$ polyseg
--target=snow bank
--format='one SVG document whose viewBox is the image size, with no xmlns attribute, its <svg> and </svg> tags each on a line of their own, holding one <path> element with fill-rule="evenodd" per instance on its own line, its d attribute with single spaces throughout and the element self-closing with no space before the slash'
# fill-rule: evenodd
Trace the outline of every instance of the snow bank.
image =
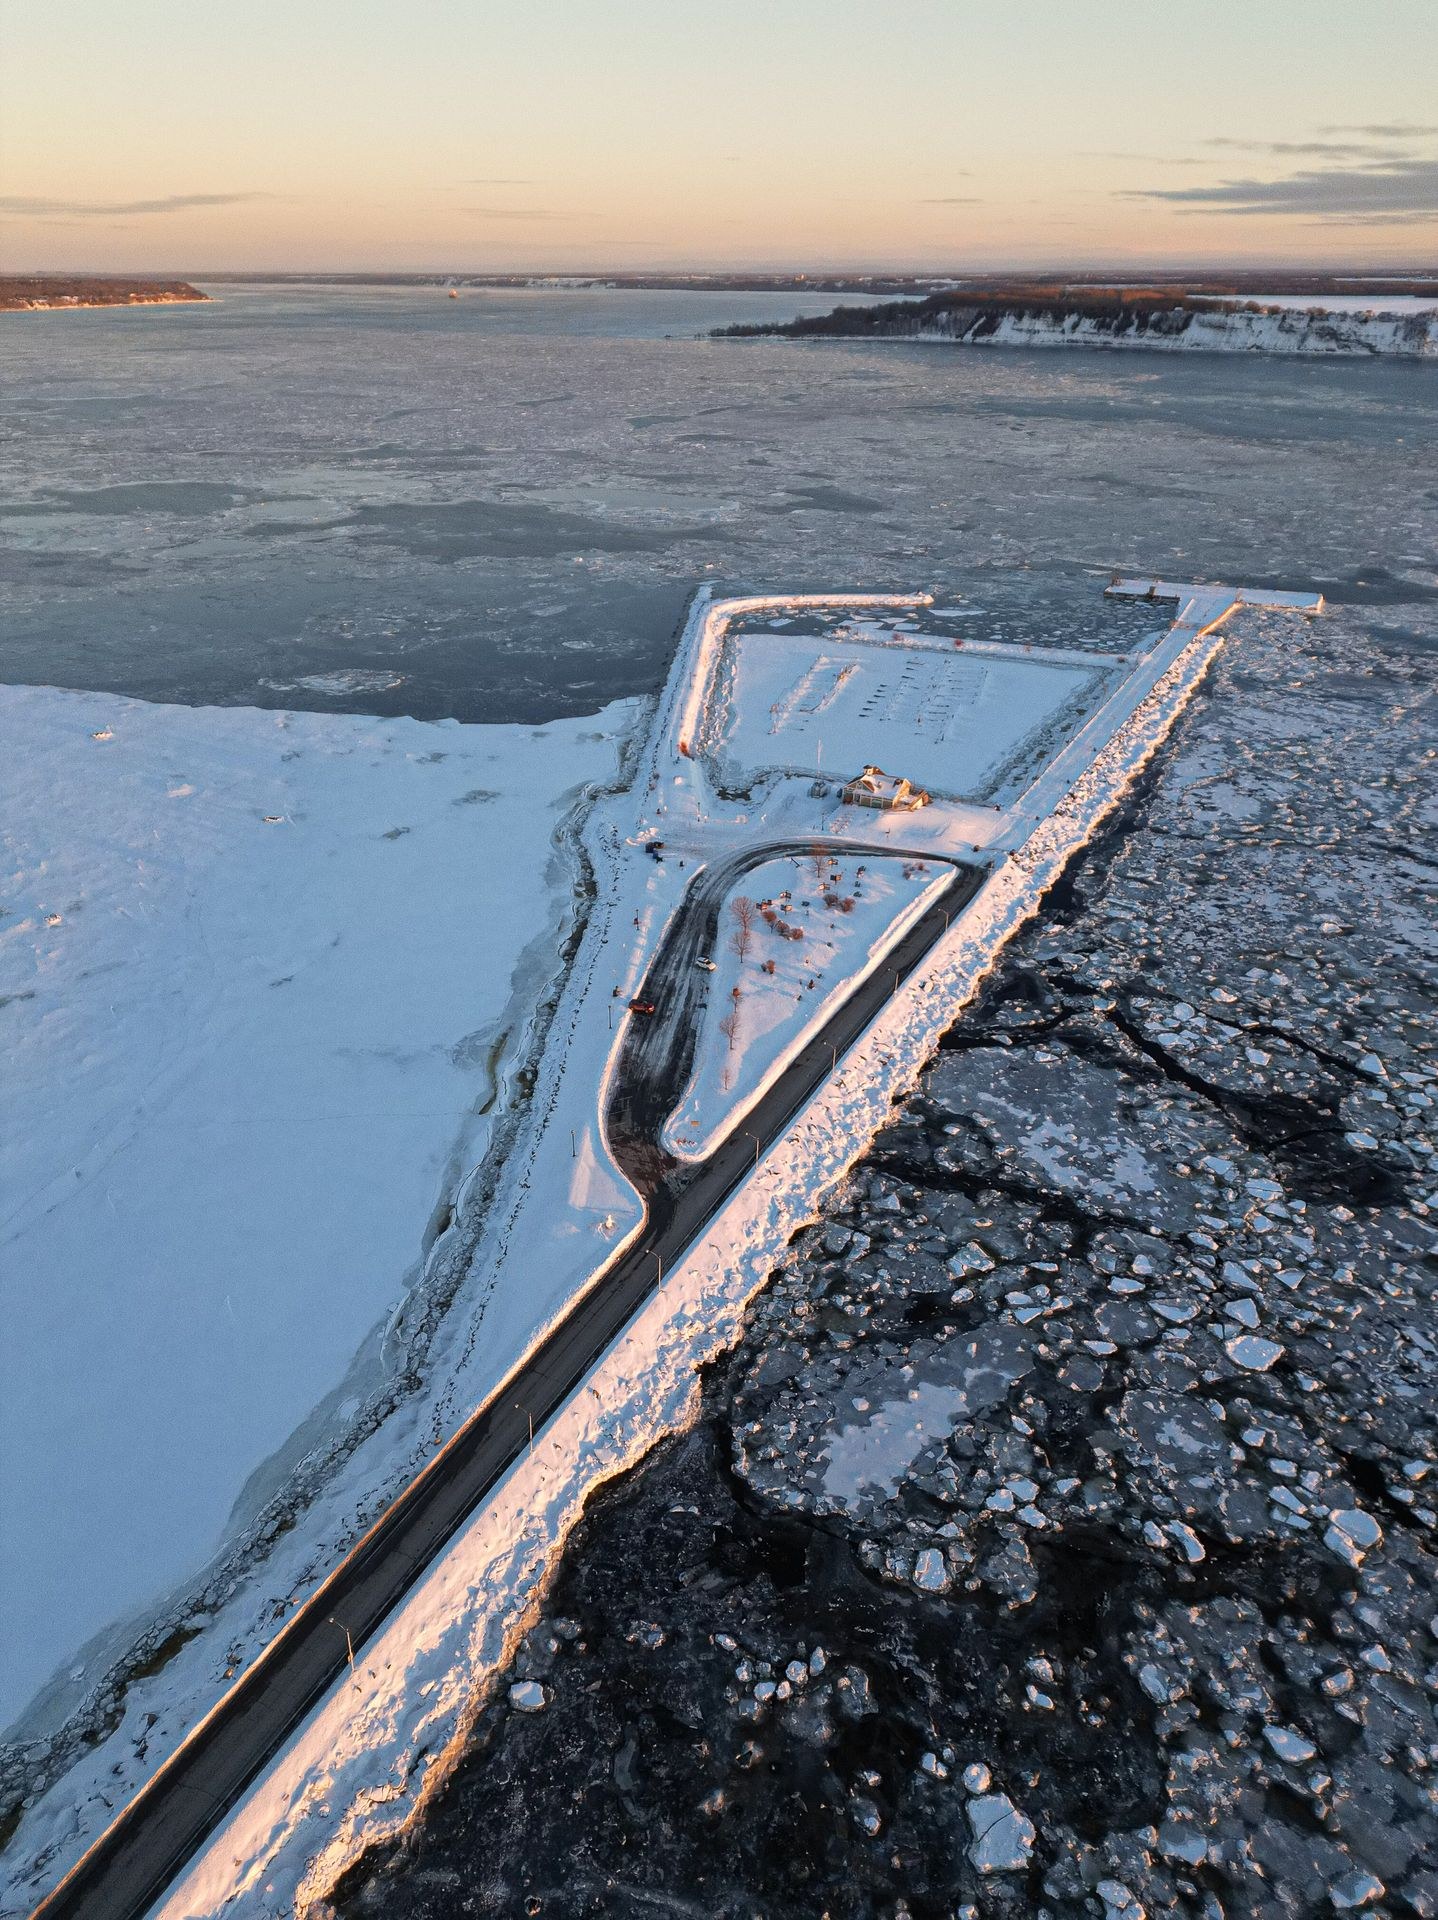
<svg viewBox="0 0 1438 1920">
<path fill-rule="evenodd" d="M 16 1716 L 58 1666 L 66 1676 L 47 1704 L 51 1720 L 67 1708 L 95 1664 L 124 1650 L 146 1612 L 194 1575 L 280 1484 L 296 1456 L 353 1415 L 384 1373 L 377 1336 L 417 1275 L 436 1217 L 482 1149 L 542 991 L 557 969 L 555 926 L 570 910 L 575 875 L 555 854 L 554 835 L 580 783 L 611 778 L 628 708 L 539 730 L 156 705 L 50 689 L 0 688 L 7 770 L 0 905 L 0 1009 L 8 1061 L 0 1099 L 0 1258 L 4 1324 L 0 1448 L 6 1462 L 0 1722 Z"/>
</svg>

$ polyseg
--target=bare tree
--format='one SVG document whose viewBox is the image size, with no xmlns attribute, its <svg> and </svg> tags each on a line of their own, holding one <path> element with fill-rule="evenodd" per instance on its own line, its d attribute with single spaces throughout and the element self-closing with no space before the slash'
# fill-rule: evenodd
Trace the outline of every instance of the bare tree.
<svg viewBox="0 0 1438 1920">
<path fill-rule="evenodd" d="M 830 859 L 827 848 L 821 843 L 816 842 L 810 847 L 808 855 L 816 880 L 822 882 L 825 878 Z"/>
<path fill-rule="evenodd" d="M 731 949 L 742 965 L 751 944 L 755 917 L 757 909 L 753 900 L 743 895 L 734 897 L 730 904 L 730 912 L 735 924 L 735 930 L 731 938 Z"/>
<path fill-rule="evenodd" d="M 726 1038 L 728 1045 L 728 1052 L 732 1053 L 736 1043 L 739 1021 L 739 1010 L 737 1005 L 718 1022 L 719 1030 Z"/>
</svg>

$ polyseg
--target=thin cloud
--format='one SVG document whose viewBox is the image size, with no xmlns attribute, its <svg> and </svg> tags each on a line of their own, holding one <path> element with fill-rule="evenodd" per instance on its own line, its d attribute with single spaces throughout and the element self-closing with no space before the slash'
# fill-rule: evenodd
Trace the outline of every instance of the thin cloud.
<svg viewBox="0 0 1438 1920">
<path fill-rule="evenodd" d="M 197 208 L 219 207 L 276 198 L 271 194 L 254 192 L 219 194 L 186 194 L 123 202 L 99 202 L 13 196 L 0 196 L 0 212 L 20 215 L 107 219 L 127 215 L 172 213 Z"/>
<path fill-rule="evenodd" d="M 1420 139 L 1438 135 L 1438 124 L 1406 123 L 1379 123 L 1354 125 L 1327 125 L 1318 130 L 1324 134 L 1357 134 L 1389 140 Z"/>
<path fill-rule="evenodd" d="M 459 210 L 477 218 L 497 220 L 559 220 L 572 216 L 551 209 L 481 206 L 466 206 Z"/>
<path fill-rule="evenodd" d="M 915 204 L 930 206 L 951 206 L 981 204 L 978 196 L 946 196 L 921 199 Z"/>
<path fill-rule="evenodd" d="M 1300 142 L 1249 137 L 1209 136 L 1199 143 L 1206 149 L 1333 161 L 1347 160 L 1394 164 L 1407 157 L 1393 152 L 1394 142 L 1408 142 L 1438 133 L 1438 128 L 1412 124 L 1390 124 L 1357 126 L 1326 126 L 1317 130 L 1320 136 Z M 1204 160 L 1193 156 L 1163 155 L 1125 150 L 1081 150 L 1078 157 L 1141 163 L 1149 166 L 1192 167 L 1206 165 Z M 1341 134 L 1367 136 L 1361 140 L 1329 138 Z"/>
<path fill-rule="evenodd" d="M 1390 163 L 1395 157 L 1389 146 L 1375 144 L 1371 141 L 1362 143 L 1333 141 L 1324 138 L 1305 141 L 1281 141 L 1225 137 L 1210 137 L 1202 143 L 1210 148 L 1288 156 L 1309 156 L 1331 159 L 1370 160 Z"/>
<path fill-rule="evenodd" d="M 1380 219 L 1386 224 L 1416 223 L 1438 217 L 1438 160 L 1392 159 L 1381 164 L 1360 167 L 1303 170 L 1281 180 L 1236 180 L 1201 187 L 1130 189 L 1119 197 L 1168 203 L 1192 212 L 1249 215 L 1305 215 L 1325 220 Z"/>
<path fill-rule="evenodd" d="M 542 183 L 537 178 L 523 177 L 480 177 L 464 180 L 463 185 L 479 185 L 489 187 L 530 186 Z"/>
<path fill-rule="evenodd" d="M 1076 157 L 1114 160 L 1130 162 L 1141 162 L 1147 165 L 1159 165 L 1185 167 L 1197 166 L 1203 163 L 1195 157 L 1185 156 L 1158 155 L 1120 150 L 1080 150 Z"/>
</svg>

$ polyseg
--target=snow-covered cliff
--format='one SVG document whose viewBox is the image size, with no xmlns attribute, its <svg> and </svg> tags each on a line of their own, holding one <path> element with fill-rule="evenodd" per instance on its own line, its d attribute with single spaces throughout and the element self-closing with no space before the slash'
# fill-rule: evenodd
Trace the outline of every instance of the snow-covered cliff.
<svg viewBox="0 0 1438 1920">
<path fill-rule="evenodd" d="M 1158 313 L 1103 315 L 1012 310 L 996 314 L 992 308 L 954 307 L 915 323 L 912 337 L 946 343 L 1021 346 L 1081 345 L 1110 349 L 1134 348 L 1180 351 L 1257 352 L 1288 355 L 1390 356 L 1438 358 L 1438 310 L 1404 314 L 1239 308 L 1206 311 L 1182 306 Z"/>
<path fill-rule="evenodd" d="M 950 292 L 869 307 L 840 306 L 828 314 L 801 318 L 785 324 L 726 328 L 734 336 L 770 334 L 793 338 L 896 339 L 949 344 L 1257 353 L 1312 356 L 1438 358 L 1438 304 L 1399 312 L 1291 307 L 1232 301 L 1216 302 L 1185 295 L 1100 289 L 1093 292 Z"/>
</svg>

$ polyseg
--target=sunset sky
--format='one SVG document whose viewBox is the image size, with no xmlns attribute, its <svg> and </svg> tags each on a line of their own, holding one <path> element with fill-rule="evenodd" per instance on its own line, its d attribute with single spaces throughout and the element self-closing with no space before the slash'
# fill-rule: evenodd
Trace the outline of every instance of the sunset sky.
<svg viewBox="0 0 1438 1920">
<path fill-rule="evenodd" d="M 6 270 L 431 269 L 886 266 L 923 268 L 1058 264 L 1420 263 L 1438 257 L 1438 3 L 1423 0 L 993 0 L 671 0 L 249 0 L 234 9 L 179 0 L 10 0 L 0 61 L 0 236 Z"/>
</svg>

